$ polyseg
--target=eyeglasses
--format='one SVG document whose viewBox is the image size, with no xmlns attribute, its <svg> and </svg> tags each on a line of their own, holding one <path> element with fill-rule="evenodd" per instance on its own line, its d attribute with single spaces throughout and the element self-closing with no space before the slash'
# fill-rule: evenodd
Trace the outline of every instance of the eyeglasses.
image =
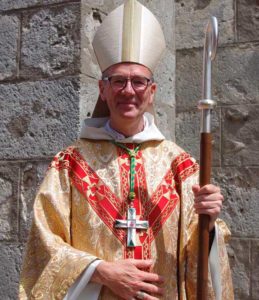
<svg viewBox="0 0 259 300">
<path fill-rule="evenodd" d="M 102 80 L 107 81 L 109 81 L 110 85 L 114 91 L 119 91 L 124 89 L 129 81 L 131 82 L 131 85 L 134 90 L 138 92 L 144 91 L 148 86 L 148 85 L 152 84 L 153 80 L 153 78 L 150 79 L 143 76 L 135 76 L 131 78 L 124 77 L 120 75 L 112 75 L 114 76 L 107 77 L 103 77 Z"/>
</svg>

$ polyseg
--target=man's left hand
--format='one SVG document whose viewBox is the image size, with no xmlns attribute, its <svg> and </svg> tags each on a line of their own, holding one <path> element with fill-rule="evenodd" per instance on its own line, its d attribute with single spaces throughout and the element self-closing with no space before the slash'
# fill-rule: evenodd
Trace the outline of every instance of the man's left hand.
<svg viewBox="0 0 259 300">
<path fill-rule="evenodd" d="M 203 186 L 201 189 L 199 185 L 194 185 L 192 188 L 194 195 L 194 208 L 196 213 L 199 214 L 206 214 L 210 216 L 210 220 L 209 229 L 210 231 L 214 228 L 215 224 L 215 222 L 221 211 L 222 205 L 222 203 L 224 199 L 223 195 L 221 193 L 220 188 L 214 185 L 210 184 Z"/>
</svg>

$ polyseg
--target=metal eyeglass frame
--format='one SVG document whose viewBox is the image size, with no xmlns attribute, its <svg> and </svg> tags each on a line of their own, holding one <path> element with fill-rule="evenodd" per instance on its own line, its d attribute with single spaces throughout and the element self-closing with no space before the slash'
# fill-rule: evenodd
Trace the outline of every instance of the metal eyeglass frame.
<svg viewBox="0 0 259 300">
<path fill-rule="evenodd" d="M 142 92 L 146 90 L 148 86 L 154 82 L 154 77 L 148 78 L 144 76 L 135 76 L 131 78 L 132 77 L 125 77 L 121 76 L 121 77 L 126 79 L 125 83 L 123 87 L 118 89 L 118 91 L 124 90 L 130 80 L 131 86 L 135 92 Z M 146 79 L 147 80 L 147 84 L 143 90 L 141 89 L 142 90 L 135 89 L 132 83 L 132 80 L 137 77 L 141 77 Z M 115 76 L 120 76 L 118 75 L 111 75 L 113 76 L 108 76 L 102 77 L 102 80 L 107 81 L 108 81 L 112 89 L 115 90 L 111 83 L 111 78 Z"/>
</svg>

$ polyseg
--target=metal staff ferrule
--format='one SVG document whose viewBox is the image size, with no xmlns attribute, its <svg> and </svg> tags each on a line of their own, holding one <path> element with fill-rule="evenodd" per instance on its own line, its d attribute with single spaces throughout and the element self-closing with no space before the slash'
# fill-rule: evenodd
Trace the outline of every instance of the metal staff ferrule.
<svg viewBox="0 0 259 300">
<path fill-rule="evenodd" d="M 202 110 L 201 123 L 201 132 L 207 133 L 211 133 L 211 111 L 216 105 L 216 101 L 212 100 L 211 99 L 211 63 L 215 58 L 217 49 L 218 37 L 218 23 L 216 17 L 212 16 L 209 21 L 206 27 L 205 38 L 204 50 L 203 61 L 203 68 L 202 91 L 202 99 L 198 103 L 198 109 Z"/>
<path fill-rule="evenodd" d="M 198 107 L 200 110 L 207 109 L 213 109 L 215 108 L 217 104 L 216 101 L 209 99 L 203 99 L 205 100 L 200 100 L 198 103 Z"/>
</svg>

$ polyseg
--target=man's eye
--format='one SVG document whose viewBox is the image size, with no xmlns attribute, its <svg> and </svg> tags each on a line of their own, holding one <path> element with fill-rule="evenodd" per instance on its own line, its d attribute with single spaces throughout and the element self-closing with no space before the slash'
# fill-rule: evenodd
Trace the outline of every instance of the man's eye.
<svg viewBox="0 0 259 300">
<path fill-rule="evenodd" d="M 146 83 L 147 82 L 143 79 L 134 79 L 133 82 L 135 85 L 145 85 Z"/>
<path fill-rule="evenodd" d="M 125 83 L 125 79 L 121 78 L 117 78 L 119 79 L 114 79 L 111 81 L 115 84 L 119 84 L 117 85 L 121 84 L 124 84 Z"/>
</svg>

